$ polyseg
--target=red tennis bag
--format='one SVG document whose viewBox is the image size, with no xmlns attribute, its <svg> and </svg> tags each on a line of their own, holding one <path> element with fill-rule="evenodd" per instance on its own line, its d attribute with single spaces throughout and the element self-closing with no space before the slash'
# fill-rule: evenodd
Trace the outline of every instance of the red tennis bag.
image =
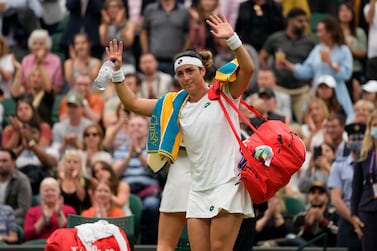
<svg viewBox="0 0 377 251">
<path fill-rule="evenodd" d="M 235 136 L 239 143 L 244 159 L 240 162 L 241 174 L 240 172 L 241 180 L 251 196 L 253 203 L 257 204 L 262 203 L 273 197 L 278 190 L 288 184 L 292 175 L 300 168 L 305 160 L 306 152 L 305 146 L 301 139 L 282 122 L 277 120 L 268 120 L 264 117 L 256 110 L 252 106 L 248 105 L 245 101 L 241 100 L 241 104 L 245 106 L 257 116 L 262 117 L 265 122 L 257 129 L 253 126 L 247 118 L 240 112 L 238 108 L 220 89 L 209 91 L 210 100 L 216 92 L 219 97 L 221 95 L 232 108 L 237 111 L 241 119 L 251 128 L 254 133 L 246 140 L 242 142 L 238 133 L 232 122 L 226 109 L 220 97 L 217 98 L 227 120 Z M 266 166 L 263 161 L 254 158 L 254 152 L 255 148 L 262 145 L 266 145 L 272 148 L 274 155 L 271 161 L 270 166 Z"/>
<path fill-rule="evenodd" d="M 79 230 L 78 228 L 62 228 L 55 230 L 52 234 L 47 240 L 44 251 L 87 251 L 98 250 L 127 251 L 131 251 L 131 249 L 127 237 L 122 229 L 118 228 L 118 232 L 110 235 L 108 234 L 104 237 L 100 237 L 96 236 L 97 232 L 103 231 L 103 229 L 91 229 L 95 223 L 88 223 L 83 225 L 88 227 L 89 231 L 88 230 L 89 235 L 94 235 L 90 242 L 80 237 Z M 84 232 L 85 236 L 87 234 Z"/>
</svg>

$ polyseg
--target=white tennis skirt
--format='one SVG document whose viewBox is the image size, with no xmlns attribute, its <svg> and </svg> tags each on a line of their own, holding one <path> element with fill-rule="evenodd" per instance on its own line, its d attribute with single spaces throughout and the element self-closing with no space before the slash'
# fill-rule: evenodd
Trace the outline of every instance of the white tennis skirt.
<svg viewBox="0 0 377 251">
<path fill-rule="evenodd" d="M 162 198 L 160 206 L 160 212 L 186 212 L 187 208 L 188 196 L 191 186 L 190 162 L 188 158 L 185 150 L 180 150 L 177 158 L 175 162 L 170 166 L 168 174 L 166 183 L 162 194 Z"/>
<path fill-rule="evenodd" d="M 244 217 L 247 218 L 254 217 L 254 212 L 251 197 L 242 183 L 239 183 L 239 179 L 235 177 L 228 182 L 218 186 L 214 188 L 203 191 L 190 191 L 189 196 L 187 210 L 186 214 L 186 218 L 213 218 L 220 212 L 221 208 L 230 213 L 239 213 L 244 214 Z"/>
</svg>

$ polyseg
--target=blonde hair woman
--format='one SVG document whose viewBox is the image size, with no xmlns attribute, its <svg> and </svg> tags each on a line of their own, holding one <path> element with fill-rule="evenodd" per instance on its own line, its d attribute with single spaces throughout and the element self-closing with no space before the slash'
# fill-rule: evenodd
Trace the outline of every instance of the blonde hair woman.
<svg viewBox="0 0 377 251">
<path fill-rule="evenodd" d="M 324 125 L 327 117 L 328 117 L 329 113 L 326 103 L 320 98 L 316 97 L 312 97 L 308 102 L 307 108 L 305 113 L 305 117 L 304 119 L 305 123 L 302 128 L 304 133 L 304 142 L 308 151 L 312 151 L 314 147 L 320 145 L 324 140 L 325 133 L 324 129 Z"/>
<path fill-rule="evenodd" d="M 90 200 L 89 196 L 90 182 L 85 176 L 85 171 L 81 152 L 78 150 L 66 150 L 63 158 L 58 168 L 58 176 L 62 194 L 65 204 L 72 206 L 79 215 L 82 210 L 86 209 L 90 207 Z"/>
<path fill-rule="evenodd" d="M 85 167 L 85 173 L 86 177 L 91 178 L 91 165 L 97 160 L 101 160 L 105 161 L 111 165 L 113 161 L 112 155 L 104 150 L 103 142 L 104 138 L 104 133 L 102 129 L 99 124 L 92 124 L 84 128 L 83 135 L 83 147 L 82 151 L 83 163 Z"/>
<path fill-rule="evenodd" d="M 377 194 L 376 190 L 377 184 L 377 167 L 376 163 L 377 161 L 376 157 L 377 151 L 377 111 L 374 111 L 370 116 L 368 120 L 359 159 L 354 168 L 354 173 L 352 185 L 351 210 L 353 227 L 355 232 L 361 240 L 363 251 L 373 251 L 377 245 L 377 240 L 375 236 L 377 217 L 377 199 L 376 201 Z"/>
</svg>

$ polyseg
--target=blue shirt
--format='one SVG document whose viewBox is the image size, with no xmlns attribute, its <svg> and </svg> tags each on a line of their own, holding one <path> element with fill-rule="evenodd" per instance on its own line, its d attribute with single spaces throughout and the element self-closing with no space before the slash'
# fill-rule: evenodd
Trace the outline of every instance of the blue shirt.
<svg viewBox="0 0 377 251">
<path fill-rule="evenodd" d="M 342 106 L 347 115 L 347 121 L 351 121 L 354 117 L 354 112 L 352 103 L 346 86 L 345 81 L 349 80 L 352 74 L 352 64 L 353 62 L 352 55 L 349 49 L 346 45 L 335 46 L 330 52 L 331 60 L 338 65 L 340 70 L 337 72 L 330 67 L 327 63 L 322 62 L 320 52 L 324 46 L 321 44 L 317 44 L 310 53 L 306 60 L 301 64 L 296 64 L 294 75 L 299 79 L 304 79 L 308 80 L 313 78 L 314 87 L 312 88 L 316 89 L 317 80 L 320 76 L 325 75 L 329 75 L 333 76 L 336 81 L 336 85 L 335 90 L 336 96 L 339 102 Z"/>
<path fill-rule="evenodd" d="M 14 213 L 13 209 L 10 206 L 6 205 L 0 205 L 0 236 L 7 236 L 10 232 L 14 232 L 17 231 L 17 227 Z"/>
<path fill-rule="evenodd" d="M 328 179 L 328 188 L 331 189 L 336 188 L 342 190 L 342 198 L 349 209 L 351 205 L 352 183 L 354 170 L 353 165 L 354 167 L 354 161 L 351 153 L 348 157 L 344 158 L 340 158 L 333 162 Z"/>
</svg>

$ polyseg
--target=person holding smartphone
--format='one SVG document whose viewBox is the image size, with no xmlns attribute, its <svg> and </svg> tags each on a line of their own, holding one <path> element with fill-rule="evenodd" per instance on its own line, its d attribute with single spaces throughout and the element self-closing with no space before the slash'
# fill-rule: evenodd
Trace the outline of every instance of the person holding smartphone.
<svg viewBox="0 0 377 251">
<path fill-rule="evenodd" d="M 307 193 L 309 188 L 308 186 L 315 181 L 319 180 L 325 184 L 327 184 L 328 178 L 330 171 L 332 162 L 335 160 L 335 149 L 332 144 L 328 143 L 329 142 L 325 142 L 320 145 L 315 147 L 314 146 L 313 154 L 310 161 L 308 169 L 300 176 L 298 184 L 299 190 L 303 193 Z"/>
</svg>

